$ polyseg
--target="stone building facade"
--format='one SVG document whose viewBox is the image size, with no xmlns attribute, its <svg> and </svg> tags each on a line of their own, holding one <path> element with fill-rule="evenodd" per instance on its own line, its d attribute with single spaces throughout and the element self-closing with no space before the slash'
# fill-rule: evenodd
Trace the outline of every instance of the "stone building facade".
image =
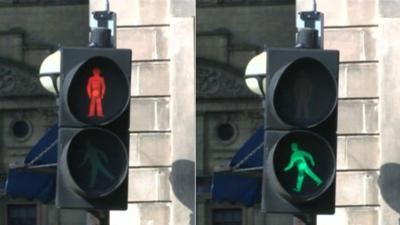
<svg viewBox="0 0 400 225">
<path fill-rule="evenodd" d="M 149 224 L 166 225 L 195 224 L 195 199 L 194 195 L 195 185 L 195 67 L 195 6 L 193 0 L 114 0 L 110 2 L 111 10 L 117 13 L 117 48 L 132 48 L 132 67 L 130 145 L 128 211 L 111 211 L 110 216 L 110 224 L 121 225 L 145 225 Z M 90 0 L 90 10 L 103 10 L 105 5 L 103 0 Z"/>
<path fill-rule="evenodd" d="M 399 204 L 398 142 L 396 136 L 398 131 L 397 100 L 398 99 L 396 58 L 399 54 L 399 42 L 396 38 L 399 32 L 399 2 L 391 0 L 373 0 L 359 1 L 347 0 L 333 1 L 318 0 L 318 10 L 325 13 L 325 48 L 340 50 L 338 148 L 337 162 L 336 197 L 337 208 L 335 215 L 325 216 L 318 216 L 318 224 L 398 224 Z M 197 16 L 197 47 L 197 56 L 213 60 L 222 61 L 240 69 L 249 61 L 244 53 L 237 57 L 232 53 L 236 48 L 231 45 L 235 42 L 245 43 L 244 39 L 238 40 L 240 29 L 250 32 L 245 20 L 255 20 L 255 26 L 260 31 L 247 35 L 248 39 L 272 37 L 281 33 L 282 27 L 274 27 L 272 33 L 262 34 L 269 28 L 267 20 L 262 20 L 257 12 L 248 13 L 247 18 L 239 13 L 249 11 L 248 7 L 252 5 L 262 12 L 263 1 L 244 1 L 198 1 Z M 252 100 L 245 101 L 247 106 L 241 108 L 242 96 L 234 97 L 224 106 L 219 99 L 218 104 L 211 104 L 212 99 L 204 99 L 198 95 L 197 114 L 197 164 L 198 188 L 203 191 L 202 185 L 210 182 L 209 174 L 202 178 L 201 174 L 207 174 L 226 164 L 240 145 L 235 145 L 229 150 L 220 147 L 214 130 L 210 128 L 211 121 L 223 120 L 231 115 L 232 108 L 243 113 L 251 111 Z M 268 215 L 263 220 L 258 213 L 258 206 L 246 209 L 237 204 L 225 203 L 221 204 L 209 202 L 209 192 L 198 194 L 197 208 L 199 224 L 213 224 L 213 209 L 224 208 L 240 209 L 242 217 L 240 224 L 292 224 L 291 218 L 275 215 Z M 312 9 L 312 1 L 304 0 L 296 0 L 295 12 Z M 246 127 L 255 127 L 246 119 L 234 117 L 240 125 L 245 136 L 249 136 L 252 132 L 246 131 Z M 217 120 L 204 115 L 217 108 L 221 108 Z M 286 17 L 282 15 L 274 22 L 277 24 Z M 210 164 L 211 156 L 221 159 Z M 252 57 L 256 53 L 248 51 L 247 57 Z M 253 111 L 257 111 L 257 104 L 253 103 Z M 288 16 L 295 19 L 294 12 Z M 205 24 L 209 19 L 214 24 Z M 279 42 L 280 47 L 289 47 Z M 223 36 L 228 37 L 229 41 L 223 40 Z M 218 26 L 226 28 L 213 30 Z M 207 39 L 207 43 L 203 45 L 203 39 Z M 230 216 L 235 215 L 234 209 Z M 263 21 L 261 26 L 259 21 Z"/>
<path fill-rule="evenodd" d="M 38 201 L 19 198 L 15 200 L 4 196 L 4 187 L 9 165 L 14 163 L 23 161 L 31 148 L 47 130 L 51 126 L 57 121 L 56 99 L 42 88 L 38 78 L 38 72 L 40 64 L 45 57 L 61 45 L 86 46 L 88 37 L 88 4 L 83 1 L 23 1 L 8 0 L 0 2 L 0 190 L 0 225 L 14 224 L 23 221 L 27 224 L 43 225 L 68 224 L 82 225 L 86 223 L 86 213 L 82 211 L 56 210 L 52 204 L 43 204 Z"/>
<path fill-rule="evenodd" d="M 117 47 L 132 49 L 131 136 L 128 211 L 112 211 L 109 224 L 195 224 L 217 224 L 212 215 L 241 216 L 240 224 L 292 224 L 291 217 L 261 214 L 258 206 L 249 209 L 236 204 L 211 202 L 208 188 L 213 170 L 225 167 L 234 153 L 262 122 L 260 100 L 245 89 L 242 76 L 246 64 L 266 43 L 268 47 L 292 47 L 294 42 L 295 11 L 312 9 L 309 0 L 286 1 L 268 0 L 197 0 L 197 9 L 193 0 L 111 0 L 111 9 L 118 13 L 117 32 Z M 340 0 L 336 1 L 318 0 L 318 9 L 325 13 L 325 49 L 340 49 L 339 113 L 336 200 L 336 215 L 318 216 L 318 224 L 381 225 L 398 224 L 400 208 L 399 142 L 396 137 L 399 127 L 398 104 L 398 72 L 396 60 L 400 55 L 398 36 L 400 32 L 400 3 L 395 0 Z M 42 59 L 59 45 L 87 45 L 88 8 L 83 5 L 50 5 L 39 5 L 9 5 L 20 1 L 7 0 L 0 3 L 0 165 L 3 181 L 8 163 L 22 159 L 33 144 L 55 120 L 54 98 L 40 91 L 29 97 L 17 90 L 9 90 L 12 79 L 6 78 L 5 74 L 21 74 L 18 82 L 32 88 L 38 85 L 33 78 Z M 33 204 L 38 208 L 38 224 L 85 224 L 85 214 L 77 212 L 73 215 L 60 213 L 52 207 L 19 199 L 13 200 L 1 198 L 0 203 L 0 224 L 6 224 L 7 206 Z M 90 0 L 90 10 L 104 9 L 104 0 Z M 24 135 L 17 133 L 22 122 L 29 132 Z M 195 191 L 195 169 L 197 173 L 197 195 Z M 234 132 L 217 132 L 226 128 Z M 45 24 L 49 26 L 32 26 L 32 24 Z M 197 209 L 194 205 L 196 195 Z"/>
<path fill-rule="evenodd" d="M 110 1 L 111 9 L 118 14 L 117 47 L 122 48 L 131 48 L 133 53 L 132 72 L 131 127 L 131 139 L 129 179 L 129 210 L 121 212 L 111 212 L 109 224 L 194 224 L 194 207 L 195 123 L 195 91 L 194 19 L 195 9 L 193 1 L 135 1 Z M 0 23 L 0 41 L 2 61 L 0 91 L 2 136 L 1 141 L 2 177 L 3 185 L 9 163 L 18 160 L 23 160 L 30 148 L 36 141 L 56 119 L 55 98 L 42 91 L 36 75 L 41 61 L 52 51 L 61 46 L 83 46 L 87 45 L 89 6 L 78 1 L 46 1 L 19 1 L 11 0 L 0 3 L 1 18 Z M 29 224 L 87 224 L 86 212 L 82 211 L 55 210 L 52 204 L 46 205 L 23 199 L 1 199 L 0 204 L 0 224 L 7 224 L 11 206 L 24 204 L 23 209 L 28 215 Z M 31 126 L 29 135 L 24 142 L 12 137 L 13 125 L 21 120 Z M 34 84 L 39 88 L 38 93 L 31 91 L 9 90 L 11 81 L 19 82 L 20 78 Z M 89 8 L 103 10 L 106 1 L 90 1 Z M 18 153 L 13 149 L 15 144 L 19 146 Z M 33 204 L 35 216 L 30 212 Z M 19 62 L 14 68 L 11 62 Z M 12 95 L 18 93 L 16 98 Z"/>
<path fill-rule="evenodd" d="M 394 37 L 398 35 L 399 16 L 398 11 L 400 5 L 399 1 L 373 0 L 366 1 L 336 1 L 334 8 L 330 1 L 319 1 L 319 9 L 326 14 L 326 35 L 325 40 L 326 48 L 340 49 L 339 102 L 338 140 L 336 200 L 337 207 L 335 216 L 318 216 L 318 224 L 398 224 L 399 215 L 398 168 L 399 155 L 397 150 L 399 145 L 395 135 L 399 127 L 396 110 L 397 108 L 396 97 L 398 93 L 396 86 L 398 82 L 395 59 L 399 54 L 399 41 Z M 297 11 L 311 6 L 307 1 L 297 1 Z"/>
<path fill-rule="evenodd" d="M 214 1 L 198 0 L 197 5 L 196 24 L 197 44 L 196 55 L 197 59 L 196 70 L 197 128 L 196 141 L 197 145 L 196 150 L 197 155 L 196 160 L 197 193 L 196 197 L 197 215 L 196 221 L 198 225 L 219 224 L 241 224 L 245 225 L 268 224 L 283 224 L 291 219 L 284 216 L 273 216 L 262 213 L 258 204 L 253 207 L 246 207 L 238 203 L 233 204 L 229 202 L 215 202 L 211 200 L 211 185 L 213 172 L 228 168 L 229 162 L 240 147 L 259 127 L 263 126 L 263 117 L 262 100 L 248 90 L 244 80 L 244 73 L 246 66 L 250 59 L 267 47 L 293 47 L 295 40 L 295 1 L 256 0 L 248 1 Z"/>
</svg>

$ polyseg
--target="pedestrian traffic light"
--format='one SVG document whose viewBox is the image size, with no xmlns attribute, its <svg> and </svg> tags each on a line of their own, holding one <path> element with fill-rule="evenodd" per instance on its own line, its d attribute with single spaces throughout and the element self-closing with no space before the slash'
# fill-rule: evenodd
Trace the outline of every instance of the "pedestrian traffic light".
<svg viewBox="0 0 400 225">
<path fill-rule="evenodd" d="M 56 201 L 56 206 L 60 208 L 122 210 L 127 208 L 127 202 L 129 134 L 130 88 L 131 58 L 131 51 L 124 49 L 90 48 L 62 48 L 61 53 L 61 85 L 59 99 L 59 138 Z"/>
<path fill-rule="evenodd" d="M 262 206 L 263 210 L 270 213 L 307 214 L 333 214 L 335 210 L 335 188 L 337 131 L 338 74 L 339 52 L 332 50 L 308 49 L 292 49 L 272 48 L 267 50 L 267 85 L 265 99 L 265 158 L 264 162 Z"/>
</svg>

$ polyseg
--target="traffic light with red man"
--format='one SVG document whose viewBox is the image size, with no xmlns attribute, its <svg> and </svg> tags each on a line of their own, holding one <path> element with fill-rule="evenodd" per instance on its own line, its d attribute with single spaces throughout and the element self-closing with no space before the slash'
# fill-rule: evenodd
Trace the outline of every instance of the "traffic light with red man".
<svg viewBox="0 0 400 225">
<path fill-rule="evenodd" d="M 81 209 L 95 209 L 122 210 L 127 208 L 127 198 L 128 172 L 130 92 L 131 51 L 123 49 L 91 48 L 62 48 L 61 53 L 61 84 L 59 100 L 59 162 L 57 174 L 56 206 L 60 208 Z"/>
</svg>

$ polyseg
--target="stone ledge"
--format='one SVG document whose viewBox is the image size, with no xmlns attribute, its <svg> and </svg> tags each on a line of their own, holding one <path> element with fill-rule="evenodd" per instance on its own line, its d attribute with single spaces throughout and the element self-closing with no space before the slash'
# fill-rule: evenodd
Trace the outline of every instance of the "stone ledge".
<svg viewBox="0 0 400 225">
<path fill-rule="evenodd" d="M 355 225 L 375 225 L 379 224 L 379 207 L 353 207 L 349 208 L 336 208 L 336 213 L 333 215 L 317 215 L 317 224 L 330 225 L 348 224 Z"/>
<path fill-rule="evenodd" d="M 380 165 L 380 159 L 381 151 L 379 143 L 380 140 L 379 136 L 364 136 L 339 136 L 337 144 L 337 169 L 342 170 L 346 170 L 350 169 L 354 170 L 367 169 L 379 169 Z"/>
<path fill-rule="evenodd" d="M 130 130 L 135 132 L 146 131 L 170 131 L 170 97 L 164 97 L 162 98 L 132 98 L 131 103 Z"/>
<path fill-rule="evenodd" d="M 142 63 L 133 63 L 132 68 L 131 96 L 165 96 L 170 94 L 170 81 L 169 83 L 170 75 L 170 67 L 169 62 L 144 62 Z"/>
<path fill-rule="evenodd" d="M 131 148 L 130 149 L 130 166 L 170 166 L 172 163 L 171 157 L 172 153 L 171 144 L 171 137 L 170 133 L 138 133 L 136 134 L 131 134 L 130 137 Z"/>
<path fill-rule="evenodd" d="M 379 123 L 378 116 L 378 100 L 370 100 L 339 100 L 338 109 L 338 125 L 337 134 L 375 134 L 379 132 L 379 128 L 378 123 Z"/>
<path fill-rule="evenodd" d="M 132 60 L 165 60 L 169 59 L 169 44 L 170 28 L 165 26 L 159 27 L 147 27 L 125 28 L 117 28 L 117 48 L 127 48 L 132 50 Z"/>
<path fill-rule="evenodd" d="M 336 49 L 340 50 L 340 61 L 344 62 L 363 61 L 373 61 L 378 60 L 377 47 L 378 27 L 361 27 L 359 28 L 333 28 L 325 29 L 325 49 Z"/>
<path fill-rule="evenodd" d="M 355 172 L 339 171 L 336 177 L 336 206 L 365 205 L 379 205 L 379 190 L 377 182 L 378 176 L 378 172 L 374 171 L 359 171 Z"/>
<path fill-rule="evenodd" d="M 372 97 L 378 97 L 378 75 L 378 63 L 346 63 L 344 64 L 340 64 L 339 77 L 339 97 L 344 98 Z"/>
<path fill-rule="evenodd" d="M 127 211 L 110 211 L 110 224 L 127 225 L 133 225 L 131 224 L 140 225 L 169 225 L 171 207 L 169 203 L 143 203 L 139 204 L 135 203 L 129 203 Z"/>
<path fill-rule="evenodd" d="M 170 181 L 169 183 L 170 169 L 168 168 L 130 168 L 129 171 L 129 177 L 128 200 L 130 202 L 140 202 L 169 201 L 171 200 L 170 195 Z"/>
</svg>

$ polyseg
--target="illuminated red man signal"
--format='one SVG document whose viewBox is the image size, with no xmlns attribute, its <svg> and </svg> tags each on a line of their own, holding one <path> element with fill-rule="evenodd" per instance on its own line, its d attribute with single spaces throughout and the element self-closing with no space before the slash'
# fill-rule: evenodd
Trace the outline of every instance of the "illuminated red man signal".
<svg viewBox="0 0 400 225">
<path fill-rule="evenodd" d="M 102 100 L 105 94 L 106 89 L 106 85 L 104 79 L 101 75 L 101 70 L 96 67 L 92 69 L 93 74 L 89 77 L 86 88 L 90 101 L 89 108 L 88 117 L 93 117 L 95 116 L 100 117 L 104 117 L 102 105 Z"/>
</svg>

